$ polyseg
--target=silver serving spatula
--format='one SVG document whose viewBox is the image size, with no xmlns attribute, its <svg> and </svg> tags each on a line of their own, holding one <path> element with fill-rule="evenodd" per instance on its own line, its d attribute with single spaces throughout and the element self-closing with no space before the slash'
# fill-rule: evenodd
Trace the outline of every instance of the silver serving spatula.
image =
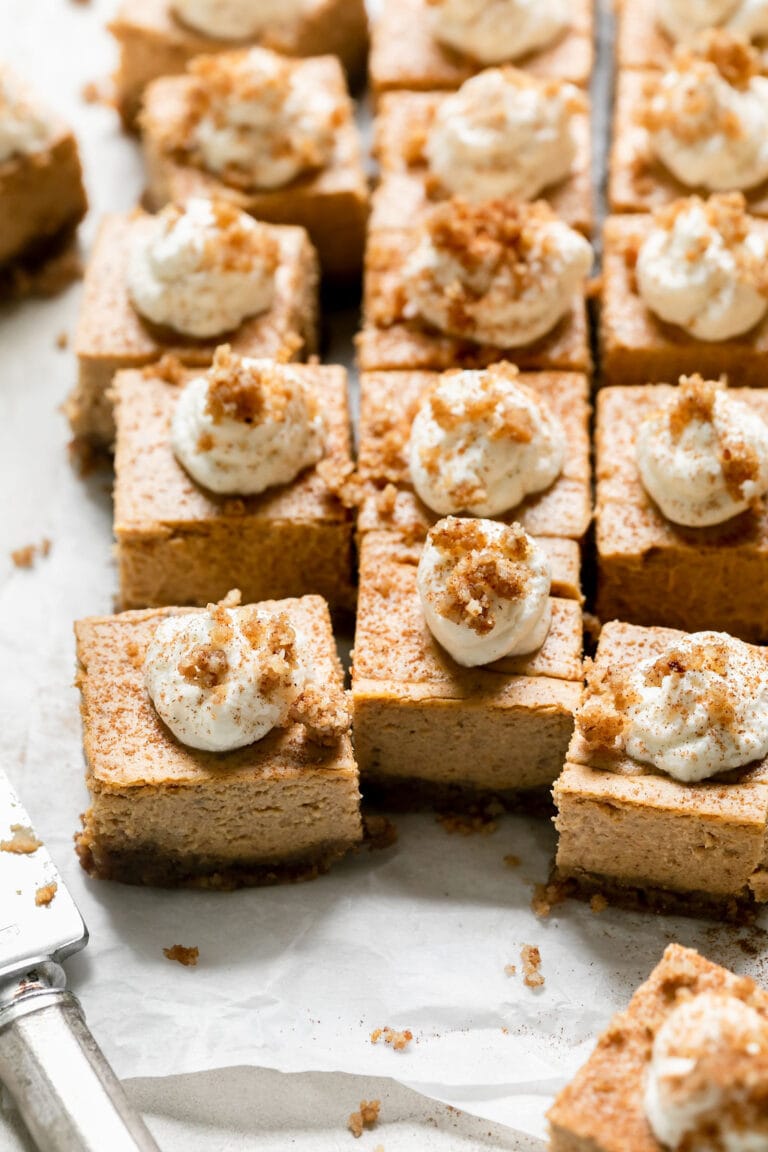
<svg viewBox="0 0 768 1152">
<path fill-rule="evenodd" d="M 0 1080 L 6 1085 L 41 1152 L 160 1152 L 142 1119 L 133 1111 L 121 1086 L 87 1028 L 77 998 L 65 988 L 65 974 L 59 962 L 85 946 L 89 937 L 83 920 L 44 846 L 37 843 L 28 817 L 4 773 L 0 770 L 0 861 Z"/>
</svg>

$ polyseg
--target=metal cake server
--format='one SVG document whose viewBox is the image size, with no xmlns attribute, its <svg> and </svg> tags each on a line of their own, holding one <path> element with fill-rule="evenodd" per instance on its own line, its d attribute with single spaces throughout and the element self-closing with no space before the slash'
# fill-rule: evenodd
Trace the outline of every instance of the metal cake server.
<svg viewBox="0 0 768 1152">
<path fill-rule="evenodd" d="M 6 845 L 0 852 L 0 1079 L 12 1095 L 29 1130 L 41 1152 L 160 1152 L 142 1119 L 133 1111 L 121 1086 L 86 1026 L 78 999 L 65 988 L 66 978 L 60 962 L 86 945 L 89 936 L 83 920 L 44 846 L 37 844 L 28 817 L 4 772 L 0 769 L 0 842 Z"/>
</svg>

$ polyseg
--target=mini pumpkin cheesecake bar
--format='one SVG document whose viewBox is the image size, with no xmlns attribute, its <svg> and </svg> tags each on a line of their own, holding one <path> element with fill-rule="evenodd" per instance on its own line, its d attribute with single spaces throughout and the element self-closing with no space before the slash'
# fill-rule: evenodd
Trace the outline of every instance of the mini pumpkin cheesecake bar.
<svg viewBox="0 0 768 1152">
<path fill-rule="evenodd" d="M 212 368 L 200 372 L 167 365 L 118 373 L 114 387 L 116 424 L 115 475 L 115 531 L 122 608 L 209 603 L 221 599 L 234 581 L 248 603 L 318 592 L 335 608 L 353 608 L 352 513 L 337 496 L 338 487 L 352 469 L 346 371 L 339 367 L 290 364 L 239 357 L 225 346 L 217 350 Z"/>
<path fill-rule="evenodd" d="M 303 228 L 262 224 L 223 200 L 195 199 L 182 206 L 170 205 L 155 217 L 141 212 L 104 218 L 86 273 L 84 294 L 74 340 L 79 377 L 66 409 L 74 435 L 106 449 L 114 439 L 113 408 L 110 387 L 117 370 L 144 367 L 169 354 L 187 366 L 209 366 L 217 346 L 226 340 L 237 354 L 260 357 L 306 358 L 316 347 L 318 270 L 316 254 Z"/>
<path fill-rule="evenodd" d="M 519 373 L 516 366 L 503 362 L 483 370 L 367 373 L 361 377 L 360 439 L 358 463 L 360 533 L 385 528 L 412 540 L 423 539 L 431 526 L 443 515 L 467 513 L 519 522 L 530 534 L 581 542 L 591 521 L 589 417 L 589 388 L 586 376 L 573 373 Z"/>
<path fill-rule="evenodd" d="M 75 625 L 87 785 L 92 800 L 75 843 L 83 867 L 93 876 L 130 883 L 219 889 L 313 878 L 361 840 L 358 776 L 350 739 L 348 710 L 327 607 L 318 595 L 240 607 L 237 594 L 203 610 L 166 608 L 81 620 Z"/>
<path fill-rule="evenodd" d="M 71 130 L 51 111 L 42 106 L 33 93 L 6 65 L 0 65 L 0 284 L 13 286 L 14 273 L 43 271 L 46 261 L 55 258 L 70 241 L 87 208 L 77 141 Z"/>
<path fill-rule="evenodd" d="M 768 641 L 768 608 L 764 591 L 768 582 L 768 513 L 764 502 L 768 486 L 768 392 L 752 389 L 725 390 L 724 385 L 694 377 L 681 379 L 679 386 L 636 386 L 604 389 L 598 396 L 596 430 L 597 614 L 602 620 L 619 619 L 638 624 L 657 624 L 686 629 L 706 628 L 729 632 L 753 643 Z"/>
<path fill-rule="evenodd" d="M 760 74 L 760 59 L 756 51 L 740 37 L 717 29 L 705 35 L 691 47 L 677 48 L 668 72 L 624 70 L 619 77 L 609 177 L 609 207 L 612 212 L 648 212 L 691 193 L 742 191 L 752 215 L 768 216 L 768 147 L 763 130 L 768 113 L 768 78 Z"/>
<path fill-rule="evenodd" d="M 373 25 L 369 71 L 374 95 L 391 90 L 453 90 L 485 66 L 512 63 L 537 76 L 564 79 L 586 87 L 592 72 L 594 20 L 592 0 L 540 0 L 535 6 L 522 0 L 385 0 Z"/>
<path fill-rule="evenodd" d="M 760 53 L 763 70 L 768 66 L 768 3 L 764 0 L 694 0 L 694 4 L 687 0 L 616 0 L 617 22 L 616 47 L 617 62 L 620 69 L 666 69 L 670 65 L 676 45 L 689 43 L 702 33 L 714 29 L 727 31 L 741 36 L 752 42 Z"/>
<path fill-rule="evenodd" d="M 169 202 L 182 203 L 193 197 L 224 197 L 262 221 L 305 226 L 316 248 L 325 274 L 344 279 L 360 272 L 368 213 L 368 192 L 361 141 L 341 66 L 334 56 L 292 61 L 260 47 L 246 51 L 194 58 L 185 75 L 161 78 L 148 87 L 141 119 L 144 154 L 148 177 L 147 205 L 155 211 Z"/>
<path fill-rule="evenodd" d="M 355 746 L 365 792 L 399 808 L 427 805 L 470 806 L 494 797 L 507 806 L 541 804 L 562 766 L 581 689 L 582 618 L 578 590 L 578 557 L 572 542 L 530 538 L 518 524 L 450 517 L 435 524 L 423 544 L 409 543 L 393 532 L 367 532 L 360 544 L 360 581 L 352 679 Z"/>
<path fill-rule="evenodd" d="M 741 193 L 713 195 L 708 200 L 692 197 L 679 200 L 651 215 L 610 216 L 605 224 L 600 329 L 602 382 L 610 385 L 658 383 L 697 373 L 714 380 L 725 372 L 734 386 L 760 387 L 768 382 L 764 361 L 768 350 L 768 221 L 749 216 Z"/>
<path fill-rule="evenodd" d="M 717 631 L 690 633 L 657 627 L 646 628 L 613 621 L 603 627 L 575 719 L 575 727 L 564 768 L 554 787 L 558 840 L 555 874 L 580 894 L 605 893 L 616 903 L 736 919 L 743 918 L 768 899 L 768 652 Z"/>
<path fill-rule="evenodd" d="M 365 262 L 363 330 L 358 337 L 358 360 L 361 371 L 396 370 L 442 370 L 454 367 L 479 368 L 503 359 L 511 359 L 523 370 L 589 371 L 591 366 L 584 287 L 592 262 L 592 250 L 586 239 L 559 220 L 545 203 L 519 204 L 499 199 L 475 204 L 454 197 L 432 208 L 421 223 L 409 230 L 374 230 L 370 235 Z"/>
<path fill-rule="evenodd" d="M 430 206 L 456 194 L 472 201 L 505 198 L 530 202 L 541 195 L 564 222 L 589 236 L 593 224 L 589 103 L 584 93 L 567 83 L 533 77 L 520 70 L 507 66 L 486 69 L 466 81 L 456 93 L 428 92 L 388 93 L 381 99 L 375 124 L 375 150 L 382 178 L 373 198 L 372 229 L 401 229 L 403 220 L 420 220 Z"/>
<path fill-rule="evenodd" d="M 636 991 L 625 1010 L 615 1015 L 585 1065 L 559 1095 L 549 1113 L 551 1152 L 707 1152 L 716 1149 L 761 1149 L 768 1146 L 768 993 L 748 977 L 737 975 L 678 944 L 670 944 L 646 982 Z"/>
<path fill-rule="evenodd" d="M 116 105 L 127 128 L 135 127 L 146 85 L 159 77 L 182 74 L 192 58 L 258 45 L 292 57 L 304 58 L 331 54 L 339 57 L 352 83 L 357 83 L 364 73 L 368 42 L 368 26 L 364 0 L 229 0 L 225 6 L 217 0 L 123 0 L 109 27 L 119 46 L 119 66 L 115 75 Z"/>
</svg>

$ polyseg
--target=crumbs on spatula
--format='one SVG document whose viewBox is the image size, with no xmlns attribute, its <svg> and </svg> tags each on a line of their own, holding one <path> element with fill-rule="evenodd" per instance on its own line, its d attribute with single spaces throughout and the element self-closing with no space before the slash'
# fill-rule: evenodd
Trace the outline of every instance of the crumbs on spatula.
<svg viewBox="0 0 768 1152">
<path fill-rule="evenodd" d="M 19 824 L 13 824 L 10 829 L 12 834 L 12 839 L 0 841 L 0 851 L 21 855 L 34 853 L 42 845 L 42 841 L 38 840 L 32 828 Z"/>
<path fill-rule="evenodd" d="M 403 1050 L 409 1045 L 413 1038 L 412 1032 L 408 1030 L 397 1031 L 388 1026 L 382 1028 L 378 1028 L 373 1031 L 370 1036 L 371 1043 L 375 1045 L 382 1039 L 388 1045 L 397 1051 Z"/>
<path fill-rule="evenodd" d="M 347 1125 L 349 1130 L 356 1139 L 362 1136 L 363 1131 L 372 1129 L 376 1124 L 378 1120 L 381 1104 L 379 1100 L 368 1101 L 362 1100 L 359 1106 L 359 1110 L 350 1114 Z"/>
<path fill-rule="evenodd" d="M 35 895 L 35 906 L 49 906 L 54 898 L 58 887 L 56 882 L 52 882 L 37 889 Z"/>
<path fill-rule="evenodd" d="M 178 944 L 163 949 L 163 953 L 168 959 L 179 963 L 184 966 L 197 966 L 199 955 L 199 949 L 195 946 L 185 946 Z"/>
</svg>

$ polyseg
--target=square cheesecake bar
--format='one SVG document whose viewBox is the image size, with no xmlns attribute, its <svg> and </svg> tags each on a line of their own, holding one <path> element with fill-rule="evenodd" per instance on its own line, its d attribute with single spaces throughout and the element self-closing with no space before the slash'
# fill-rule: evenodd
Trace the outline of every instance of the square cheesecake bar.
<svg viewBox="0 0 768 1152">
<path fill-rule="evenodd" d="M 319 593 L 335 608 L 353 608 L 352 515 L 332 489 L 334 476 L 343 477 L 351 468 L 351 439 L 345 369 L 330 366 L 296 365 L 293 370 L 317 398 L 325 420 L 327 442 L 323 461 L 301 472 L 291 483 L 251 496 L 219 496 L 195 483 L 175 457 L 171 441 L 171 423 L 181 387 L 196 375 L 193 371 L 153 369 L 121 371 L 116 377 L 114 388 L 116 427 L 114 503 L 121 607 L 132 608 L 164 605 L 203 605 L 221 600 L 235 584 L 247 603 Z"/>
<path fill-rule="evenodd" d="M 561 768 L 581 690 L 582 644 L 578 546 L 572 541 L 539 538 L 537 542 L 548 552 L 552 571 L 552 626 L 544 645 L 532 655 L 506 658 L 479 668 L 460 667 L 433 638 L 424 619 L 417 588 L 417 569 L 421 548 L 387 531 L 366 533 L 360 544 L 360 582 L 352 677 L 353 723 L 356 749 L 364 790 L 398 808 L 431 804 L 463 807 L 494 797 L 508 805 L 540 802 Z"/>
<path fill-rule="evenodd" d="M 71 130 L 56 118 L 52 118 L 47 135 L 36 150 L 25 152 L 17 151 L 0 162 L 0 283 L 13 280 L 14 270 L 44 271 L 45 263 L 61 254 L 71 240 L 88 207 L 77 141 Z"/>
<path fill-rule="evenodd" d="M 301 73 L 301 84 L 334 105 L 334 151 L 328 164 L 279 187 L 260 189 L 230 182 L 196 162 L 187 140 L 189 118 L 196 91 L 196 79 L 191 76 L 171 76 L 156 80 L 146 90 L 141 120 L 142 138 L 147 178 L 147 206 L 155 212 L 169 202 L 183 203 L 192 197 L 226 197 L 244 211 L 267 223 L 298 225 L 306 228 L 319 256 L 323 271 L 330 277 L 345 279 L 360 273 L 368 214 L 368 191 L 361 138 L 354 122 L 354 112 L 339 60 L 329 55 L 295 63 L 295 70 Z"/>
<path fill-rule="evenodd" d="M 615 0 L 614 5 L 617 17 L 616 43 L 616 58 L 619 69 L 666 69 L 671 62 L 675 44 L 657 19 L 657 5 L 646 0 Z M 764 38 L 754 44 L 760 52 L 764 62 L 764 68 L 768 66 L 768 44 Z"/>
<path fill-rule="evenodd" d="M 375 95 L 391 90 L 453 90 L 482 68 L 480 63 L 440 44 L 432 34 L 429 0 L 383 0 L 380 13 L 373 26 L 369 69 L 371 85 Z M 594 26 L 592 0 L 573 0 L 568 9 L 572 20 L 571 28 L 553 44 L 513 63 L 535 75 L 563 79 L 587 87 L 592 71 Z"/>
<path fill-rule="evenodd" d="M 330 744 L 318 743 L 304 724 L 274 729 L 257 742 L 230 752 L 205 752 L 179 742 L 160 719 L 144 686 L 142 660 L 160 622 L 193 610 L 165 608 L 80 620 L 75 626 L 87 786 L 92 800 L 75 843 L 82 865 L 93 876 L 137 884 L 224 888 L 312 878 L 361 840 L 357 769 L 348 732 Z M 336 652 L 327 606 L 318 595 L 260 605 L 285 612 L 296 630 L 303 656 L 312 662 L 318 682 L 341 692 L 344 677 Z"/>
<path fill-rule="evenodd" d="M 588 320 L 584 295 L 575 296 L 570 312 L 548 333 L 533 343 L 511 349 L 485 344 L 447 334 L 409 315 L 403 273 L 408 258 L 417 240 L 417 231 L 393 230 L 370 232 L 365 261 L 363 328 L 357 339 L 359 369 L 364 372 L 387 370 L 444 370 L 457 367 L 480 368 L 504 359 L 511 360 L 523 371 L 562 371 L 588 373 L 591 369 Z"/>
<path fill-rule="evenodd" d="M 631 673 L 645 658 L 661 656 L 670 644 L 685 639 L 686 633 L 659 627 L 646 628 L 614 621 L 604 625 L 576 719 L 576 726 L 563 770 L 554 788 L 558 837 L 556 876 L 581 893 L 603 892 L 622 904 L 739 918 L 757 903 L 768 901 L 768 762 L 761 760 L 713 779 L 685 783 L 659 772 L 614 745 L 623 717 L 622 699 Z M 753 655 L 768 668 L 768 652 L 754 647 Z"/>
<path fill-rule="evenodd" d="M 601 383 L 612 385 L 658 383 L 697 373 L 708 379 L 717 379 L 725 372 L 735 387 L 761 387 L 768 383 L 764 359 L 768 350 L 768 316 L 745 334 L 723 341 L 699 340 L 682 329 L 658 319 L 645 304 L 637 289 L 635 270 L 638 253 L 653 226 L 653 217 L 645 214 L 609 217 L 605 223 L 600 323 Z M 755 230 L 768 232 L 768 221 L 755 220 Z"/>
<path fill-rule="evenodd" d="M 648 131 L 638 120 L 638 111 L 646 101 L 646 92 L 652 84 L 659 83 L 663 74 L 646 69 L 620 71 L 617 81 L 613 127 L 613 142 L 610 155 L 608 181 L 608 206 L 612 213 L 649 213 L 680 198 L 694 194 L 707 195 L 707 189 L 680 182 L 651 151 Z M 753 216 L 768 217 L 768 180 L 743 192 L 748 210 Z"/>
<path fill-rule="evenodd" d="M 382 97 L 377 109 L 374 150 L 380 166 L 381 179 L 372 201 L 371 229 L 402 229 L 404 220 L 415 222 L 436 202 L 446 196 L 430 172 L 424 149 L 439 109 L 448 96 L 442 92 L 391 92 Z M 585 110 L 573 114 L 573 133 L 578 148 L 572 175 L 540 193 L 557 215 L 572 227 L 589 235 L 593 225 L 593 200 L 591 182 L 590 112 L 588 105 Z"/>
<path fill-rule="evenodd" d="M 626 1009 L 614 1016 L 586 1064 L 560 1093 L 548 1114 L 551 1152 L 662 1152 L 665 1146 L 655 1137 L 645 1109 L 646 1080 L 653 1056 L 654 1040 L 677 1007 L 695 1004 L 697 996 L 711 997 L 753 1008 L 764 1021 L 768 1021 L 768 993 L 746 976 L 739 976 L 697 954 L 694 950 L 671 943 L 645 983 L 634 993 Z M 760 1083 L 759 1051 L 733 1051 L 734 1060 L 741 1058 L 741 1071 L 745 1071 L 743 1056 L 753 1057 L 741 1092 L 743 1109 L 746 1083 L 765 1101 L 766 1085 Z M 728 1075 L 727 1060 L 721 1059 L 711 1082 L 703 1082 L 701 1089 L 709 1089 L 712 1103 L 718 1102 L 718 1079 Z M 702 1144 L 691 1142 L 679 1147 L 715 1147 L 702 1132 Z M 727 1113 L 723 1105 L 719 1114 L 728 1125 Z M 712 1037 L 717 1037 L 716 1021 L 712 1020 Z M 695 1061 L 680 1062 L 683 1069 Z M 695 1122 L 695 1113 L 688 1115 L 689 1122 Z"/>
<path fill-rule="evenodd" d="M 181 74 L 190 60 L 199 55 L 228 51 L 255 43 L 292 57 L 307 57 L 331 54 L 339 57 L 352 82 L 359 82 L 364 72 L 368 40 L 368 26 L 364 0 L 309 0 L 299 18 L 293 21 L 280 21 L 256 38 L 237 41 L 212 37 L 185 25 L 174 13 L 171 0 L 124 0 L 109 27 L 119 46 L 119 63 L 115 78 L 117 107 L 127 128 L 134 127 L 146 86 L 157 77 Z"/>
<path fill-rule="evenodd" d="M 768 641 L 768 608 L 764 592 L 768 575 L 768 513 L 764 502 L 717 526 L 686 528 L 667 519 L 645 490 L 636 461 L 635 444 L 638 429 L 643 420 L 675 396 L 676 389 L 668 385 L 605 388 L 598 394 L 596 429 L 596 477 L 597 615 L 604 620 L 619 619 L 631 624 L 656 624 L 686 630 L 710 629 L 726 632 L 756 644 Z M 768 393 L 746 388 L 728 392 L 764 420 L 768 421 Z"/>
<path fill-rule="evenodd" d="M 246 320 L 225 338 L 195 339 L 149 323 L 140 316 L 129 298 L 126 270 L 133 238 L 147 232 L 153 217 L 141 212 L 106 216 L 101 224 L 86 272 L 83 297 L 74 339 L 74 349 L 78 362 L 78 380 L 67 402 L 67 414 L 75 437 L 108 449 L 114 438 L 114 420 L 110 387 L 117 370 L 151 365 L 168 354 L 188 366 L 209 366 L 216 347 L 227 341 L 234 352 L 243 356 L 305 358 L 315 351 L 317 336 L 317 298 L 318 270 L 316 254 L 303 227 L 271 226 L 279 247 L 279 262 L 275 275 L 275 296 L 270 309 Z"/>
<path fill-rule="evenodd" d="M 361 376 L 360 439 L 357 475 L 361 484 L 358 529 L 361 533 L 379 529 L 394 531 L 412 539 L 422 539 L 439 517 L 418 498 L 413 489 L 408 462 L 408 447 L 413 420 L 419 406 L 440 378 L 436 372 L 368 372 Z M 560 537 L 581 541 L 591 521 L 589 420 L 590 416 L 588 378 L 573 372 L 520 373 L 519 382 L 535 391 L 564 428 L 567 444 L 565 463 L 561 474 L 545 491 L 528 496 L 523 503 L 502 516 L 506 522 L 517 521 L 534 536 Z"/>
</svg>

